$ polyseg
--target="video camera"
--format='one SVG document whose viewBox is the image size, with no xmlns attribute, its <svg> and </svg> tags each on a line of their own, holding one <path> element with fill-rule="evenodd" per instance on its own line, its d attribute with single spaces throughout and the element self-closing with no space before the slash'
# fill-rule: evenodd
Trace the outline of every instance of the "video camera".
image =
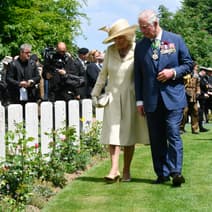
<svg viewBox="0 0 212 212">
<path fill-rule="evenodd" d="M 65 53 L 65 55 L 61 57 L 62 56 L 58 54 L 56 50 L 56 48 L 49 46 L 51 47 L 46 47 L 44 50 L 43 55 L 44 59 L 44 63 L 45 63 L 51 66 L 52 67 L 51 70 L 52 74 L 55 74 L 58 69 L 64 69 L 65 67 L 65 65 L 68 59 L 68 57 Z"/>
<path fill-rule="evenodd" d="M 53 60 L 54 56 L 55 58 L 56 52 L 56 48 L 55 48 L 51 46 L 47 47 L 46 47 L 43 52 L 43 55 L 44 61 L 47 60 Z"/>
<path fill-rule="evenodd" d="M 69 57 L 67 54 L 63 55 L 62 56 L 57 53 L 56 48 L 52 47 L 46 47 L 44 50 L 43 56 L 44 58 L 44 63 L 48 64 L 50 66 L 49 69 L 52 75 L 56 74 L 59 69 L 64 69 L 67 62 L 68 62 L 69 58 Z M 72 88 L 77 88 L 81 87 L 85 85 L 85 81 L 84 77 L 69 74 L 67 78 L 64 78 L 64 83 L 68 86 Z"/>
</svg>

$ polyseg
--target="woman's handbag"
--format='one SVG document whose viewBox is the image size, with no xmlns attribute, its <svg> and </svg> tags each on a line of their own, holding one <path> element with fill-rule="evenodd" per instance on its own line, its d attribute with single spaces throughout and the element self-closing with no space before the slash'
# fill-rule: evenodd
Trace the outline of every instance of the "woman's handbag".
<svg viewBox="0 0 212 212">
<path fill-rule="evenodd" d="M 106 93 L 102 94 L 94 99 L 94 101 L 93 101 L 95 106 L 98 107 L 105 107 L 109 102 L 110 98 L 110 94 L 109 93 Z"/>
</svg>

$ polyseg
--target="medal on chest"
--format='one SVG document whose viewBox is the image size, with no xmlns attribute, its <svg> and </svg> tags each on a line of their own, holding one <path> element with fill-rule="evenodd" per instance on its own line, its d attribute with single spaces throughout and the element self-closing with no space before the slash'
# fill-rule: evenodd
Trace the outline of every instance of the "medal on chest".
<svg viewBox="0 0 212 212">
<path fill-rule="evenodd" d="M 153 50 L 152 60 L 153 59 L 154 60 L 158 60 L 159 56 L 158 58 L 158 51 L 157 50 Z"/>
</svg>

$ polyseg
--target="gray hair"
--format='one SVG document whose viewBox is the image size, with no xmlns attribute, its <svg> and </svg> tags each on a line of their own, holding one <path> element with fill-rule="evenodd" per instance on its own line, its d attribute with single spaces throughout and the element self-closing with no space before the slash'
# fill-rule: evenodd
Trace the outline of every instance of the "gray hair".
<svg viewBox="0 0 212 212">
<path fill-rule="evenodd" d="M 32 46 L 30 44 L 24 43 L 26 44 L 22 44 L 20 47 L 20 51 L 24 51 L 25 49 L 29 49 L 31 52 Z"/>
<path fill-rule="evenodd" d="M 156 12 L 153 10 L 144 10 L 144 11 L 140 13 L 139 18 L 140 19 L 146 19 L 149 24 L 151 25 L 155 22 L 159 22 L 159 19 Z"/>
</svg>

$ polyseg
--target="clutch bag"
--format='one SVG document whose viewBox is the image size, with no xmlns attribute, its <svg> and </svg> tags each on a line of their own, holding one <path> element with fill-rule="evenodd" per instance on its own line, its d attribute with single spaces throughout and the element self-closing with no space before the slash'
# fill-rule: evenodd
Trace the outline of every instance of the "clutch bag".
<svg viewBox="0 0 212 212">
<path fill-rule="evenodd" d="M 97 96 L 97 105 L 95 106 L 100 107 L 105 107 L 109 102 L 110 97 L 109 93 L 103 93 L 105 94 L 101 94 L 98 98 Z"/>
</svg>

